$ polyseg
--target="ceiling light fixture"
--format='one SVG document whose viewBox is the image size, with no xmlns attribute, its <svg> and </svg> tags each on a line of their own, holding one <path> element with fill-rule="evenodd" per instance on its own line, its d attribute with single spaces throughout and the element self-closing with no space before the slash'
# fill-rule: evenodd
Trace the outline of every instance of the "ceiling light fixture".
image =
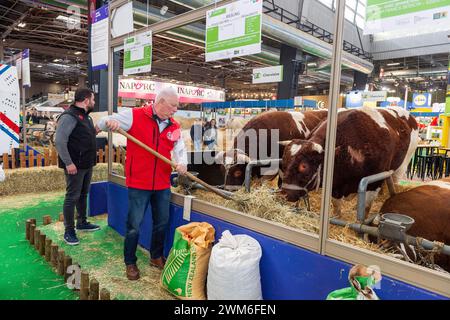
<svg viewBox="0 0 450 320">
<path fill-rule="evenodd" d="M 83 53 L 81 51 L 77 51 L 73 53 L 76 55 L 79 55 Z"/>
<path fill-rule="evenodd" d="M 57 84 L 58 84 L 61 82 L 59 81 L 54 82 Z"/>
<path fill-rule="evenodd" d="M 311 85 L 309 85 L 304 87 L 307 89 L 312 88 L 314 87 Z"/>
<path fill-rule="evenodd" d="M 42 65 L 38 65 L 37 68 L 42 68 Z"/>
<path fill-rule="evenodd" d="M 67 23 L 74 24 L 78 23 L 80 22 L 76 19 L 61 15 L 58 15 L 56 18 L 56 20 L 59 20 Z"/>
<path fill-rule="evenodd" d="M 168 7 L 165 5 L 161 7 L 160 12 L 161 15 L 165 15 L 168 10 Z"/>
<path fill-rule="evenodd" d="M 402 63 L 397 62 L 395 63 L 388 63 L 387 66 L 397 66 L 401 64 Z"/>
<path fill-rule="evenodd" d="M 212 67 L 214 68 L 222 68 L 222 65 L 216 65 L 214 66 Z"/>
<path fill-rule="evenodd" d="M 18 27 L 23 28 L 27 25 L 26 24 L 25 22 L 22 22 L 18 24 Z"/>
<path fill-rule="evenodd" d="M 54 59 L 53 62 L 56 62 L 54 63 L 61 61 L 60 59 Z"/>
</svg>

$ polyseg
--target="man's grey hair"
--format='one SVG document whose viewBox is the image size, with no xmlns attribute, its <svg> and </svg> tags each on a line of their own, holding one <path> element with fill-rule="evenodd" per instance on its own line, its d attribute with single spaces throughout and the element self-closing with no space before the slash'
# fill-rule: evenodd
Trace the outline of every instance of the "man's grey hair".
<svg viewBox="0 0 450 320">
<path fill-rule="evenodd" d="M 159 103 L 162 98 L 166 98 L 171 96 L 177 98 L 178 101 L 179 97 L 179 96 L 175 88 L 171 86 L 167 87 L 166 87 L 161 90 L 160 90 L 155 99 L 155 104 Z"/>
</svg>

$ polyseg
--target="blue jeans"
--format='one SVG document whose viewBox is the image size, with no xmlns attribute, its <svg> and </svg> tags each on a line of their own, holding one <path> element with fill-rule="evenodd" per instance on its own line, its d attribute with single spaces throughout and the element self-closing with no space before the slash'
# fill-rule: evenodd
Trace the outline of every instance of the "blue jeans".
<svg viewBox="0 0 450 320">
<path fill-rule="evenodd" d="M 124 260 L 126 265 L 136 264 L 137 259 L 136 252 L 139 236 L 139 229 L 143 220 L 145 212 L 150 203 L 152 213 L 153 225 L 150 252 L 150 258 L 155 259 L 163 256 L 164 242 L 166 232 L 168 227 L 170 199 L 171 193 L 170 189 L 158 190 L 153 191 L 128 188 L 128 192 L 129 206 L 125 240 L 124 245 Z"/>
<path fill-rule="evenodd" d="M 202 140 L 193 140 L 194 147 L 194 151 L 201 151 L 202 149 Z"/>
<path fill-rule="evenodd" d="M 65 231 L 74 231 L 75 225 L 75 206 L 78 214 L 77 219 L 77 225 L 86 222 L 87 212 L 87 200 L 92 176 L 93 168 L 88 169 L 77 169 L 77 174 L 73 175 L 69 175 L 66 170 L 64 170 L 66 182 L 66 193 L 63 207 Z"/>
</svg>

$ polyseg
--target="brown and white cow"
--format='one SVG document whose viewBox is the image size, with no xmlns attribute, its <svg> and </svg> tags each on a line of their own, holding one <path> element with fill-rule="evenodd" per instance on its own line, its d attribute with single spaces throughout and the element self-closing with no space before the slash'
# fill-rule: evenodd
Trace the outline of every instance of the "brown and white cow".
<svg viewBox="0 0 450 320">
<path fill-rule="evenodd" d="M 379 213 L 397 213 L 404 214 L 413 218 L 415 222 L 407 233 L 412 236 L 419 237 L 432 241 L 437 241 L 449 245 L 450 243 L 450 177 L 445 179 L 433 181 L 402 193 L 397 194 L 386 200 Z M 435 263 L 450 273 L 450 257 L 442 254 L 435 257 Z"/>
<path fill-rule="evenodd" d="M 283 154 L 284 146 L 277 143 L 280 141 L 294 139 L 304 139 L 308 138 L 312 131 L 327 117 L 327 110 L 320 111 L 291 112 L 279 111 L 271 111 L 263 113 L 251 119 L 243 128 L 235 138 L 233 145 L 234 149 L 219 153 L 216 157 L 216 162 L 222 164 L 222 170 L 225 176 L 225 188 L 228 190 L 235 190 L 240 188 L 244 182 L 246 165 L 250 161 L 271 158 L 272 152 L 271 130 L 278 129 L 279 137 L 275 143 L 279 152 L 276 158 L 280 158 Z M 260 143 L 264 144 L 267 150 L 268 157 L 261 157 Z M 268 179 L 273 179 L 278 173 L 278 168 L 270 175 L 265 173 L 264 177 Z M 261 176 L 260 168 L 255 168 L 252 173 L 252 176 Z M 260 134 L 265 129 L 267 133 L 267 140 L 263 141 Z M 255 132 L 256 141 L 250 141 L 251 131 Z"/>
<path fill-rule="evenodd" d="M 335 208 L 335 213 L 340 215 L 341 199 L 357 192 L 359 183 L 362 178 L 385 171 L 394 170 L 394 175 L 397 179 L 406 172 L 406 168 L 416 148 L 418 139 L 418 126 L 416 120 L 406 111 L 400 108 L 384 108 L 362 107 L 364 108 L 343 110 L 338 113 L 334 171 L 332 195 Z M 295 140 L 288 142 L 284 152 L 282 164 L 283 178 L 282 190 L 288 201 L 296 201 L 309 191 L 319 187 L 322 181 L 327 121 L 323 121 L 308 140 Z M 382 183 L 381 181 L 368 185 L 367 206 L 366 210 L 370 209 L 371 204 L 377 195 Z"/>
</svg>

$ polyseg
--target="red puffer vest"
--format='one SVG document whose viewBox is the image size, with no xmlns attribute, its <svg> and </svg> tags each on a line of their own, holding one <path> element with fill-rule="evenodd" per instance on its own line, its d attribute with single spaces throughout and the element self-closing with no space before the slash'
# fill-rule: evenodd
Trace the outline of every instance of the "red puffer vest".
<svg viewBox="0 0 450 320">
<path fill-rule="evenodd" d="M 128 187 L 146 190 L 162 190 L 170 187 L 171 166 L 158 159 L 150 153 L 128 139 L 127 144 L 126 169 L 126 184 Z M 170 124 L 160 133 L 157 121 L 153 118 L 153 111 L 151 107 L 133 108 L 133 123 L 128 133 L 169 159 L 171 159 L 171 151 L 173 150 L 175 142 L 181 137 L 180 125 L 174 119 L 170 118 Z"/>
</svg>

